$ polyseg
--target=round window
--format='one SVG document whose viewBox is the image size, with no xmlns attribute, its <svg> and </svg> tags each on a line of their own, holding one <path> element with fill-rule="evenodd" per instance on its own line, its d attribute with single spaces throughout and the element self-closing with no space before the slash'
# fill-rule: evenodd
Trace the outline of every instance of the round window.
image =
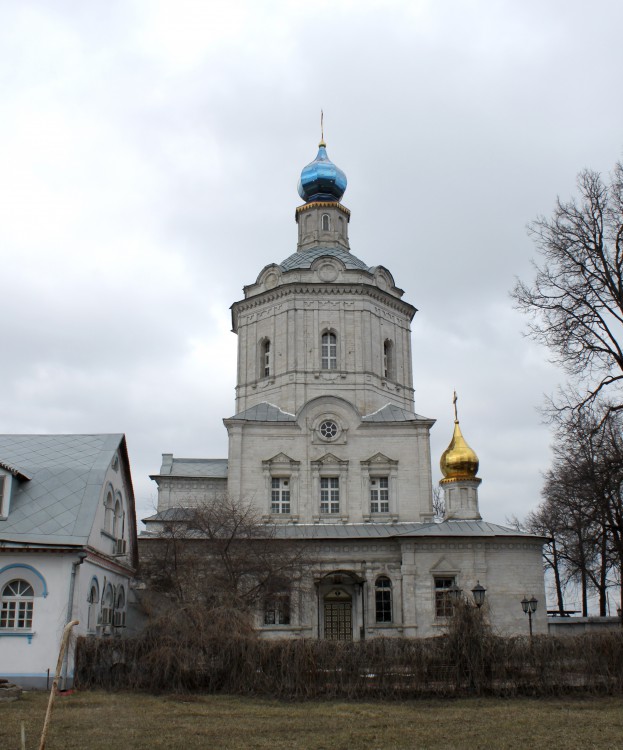
<svg viewBox="0 0 623 750">
<path fill-rule="evenodd" d="M 326 439 L 332 439 L 336 437 L 338 433 L 338 428 L 337 424 L 333 421 L 329 420 L 325 420 L 320 424 L 319 431 L 321 436 Z"/>
</svg>

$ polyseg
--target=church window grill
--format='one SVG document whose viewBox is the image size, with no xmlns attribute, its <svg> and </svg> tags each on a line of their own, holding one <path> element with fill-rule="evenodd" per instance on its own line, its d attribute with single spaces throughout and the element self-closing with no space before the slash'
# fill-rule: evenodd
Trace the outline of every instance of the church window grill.
<svg viewBox="0 0 623 750">
<path fill-rule="evenodd" d="M 322 336 L 322 350 L 321 363 L 322 369 L 337 369 L 337 336 L 331 332 L 325 332 Z"/>
<path fill-rule="evenodd" d="M 320 424 L 319 429 L 320 434 L 325 440 L 330 440 L 336 437 L 338 433 L 338 428 L 337 424 L 333 421 L 329 420 L 325 420 Z"/>
<path fill-rule="evenodd" d="M 370 512 L 374 514 L 383 513 L 389 513 L 389 477 L 375 477 L 370 480 Z"/>
<path fill-rule="evenodd" d="M 453 612 L 453 605 L 450 591 L 454 588 L 455 582 L 455 577 L 435 577 L 434 581 L 435 589 L 435 616 L 438 618 L 446 618 L 452 616 Z"/>
<path fill-rule="evenodd" d="M 330 229 L 330 218 L 329 214 L 324 214 L 322 215 L 321 220 L 321 225 L 322 231 L 329 231 Z"/>
<path fill-rule="evenodd" d="M 392 622 L 392 588 L 390 579 L 385 576 L 381 576 L 376 579 L 375 586 L 375 599 L 376 623 L 387 623 Z"/>
<path fill-rule="evenodd" d="M 260 377 L 269 377 L 271 373 L 271 343 L 269 339 L 265 339 L 261 342 L 260 349 Z"/>
<path fill-rule="evenodd" d="M 34 591 L 31 585 L 26 581 L 21 579 L 17 579 L 10 582 L 2 589 L 2 607 L 0 613 L 0 629 L 23 630 L 32 629 L 33 609 Z"/>
<path fill-rule="evenodd" d="M 385 340 L 383 346 L 383 374 L 385 378 L 391 379 L 395 379 L 394 368 L 394 351 L 393 342 L 390 340 Z"/>
<path fill-rule="evenodd" d="M 339 477 L 321 477 L 320 482 L 320 510 L 321 514 L 338 514 L 340 510 L 339 483 Z"/>
<path fill-rule="evenodd" d="M 271 513 L 276 514 L 289 514 L 291 509 L 290 502 L 290 483 L 288 478 L 281 478 L 273 477 L 271 481 Z"/>
<path fill-rule="evenodd" d="M 290 594 L 284 591 L 273 594 L 266 598 L 264 602 L 264 625 L 286 625 L 290 624 Z"/>
</svg>

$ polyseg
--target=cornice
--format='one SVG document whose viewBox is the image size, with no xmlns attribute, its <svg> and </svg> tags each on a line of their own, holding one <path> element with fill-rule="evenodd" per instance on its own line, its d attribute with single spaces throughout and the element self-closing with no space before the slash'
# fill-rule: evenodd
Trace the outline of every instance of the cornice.
<svg viewBox="0 0 623 750">
<path fill-rule="evenodd" d="M 295 210 L 295 217 L 297 221 L 300 214 L 315 208 L 332 208 L 337 209 L 346 215 L 349 221 L 351 213 L 349 209 L 348 209 L 340 203 L 335 201 L 314 201 L 316 202 L 307 203 L 297 207 Z"/>
<path fill-rule="evenodd" d="M 439 483 L 441 485 L 447 485 L 456 483 L 469 484 L 475 486 L 481 485 L 482 479 L 475 477 L 464 475 L 465 476 L 450 477 L 441 479 Z"/>
<path fill-rule="evenodd" d="M 238 314 L 252 309 L 296 294 L 317 297 L 321 295 L 334 296 L 342 296 L 347 294 L 367 297 L 381 302 L 389 308 L 407 315 L 411 321 L 418 309 L 413 306 L 372 285 L 357 283 L 337 283 L 291 282 L 260 293 L 249 298 L 232 303 L 231 309 L 233 314 Z"/>
</svg>

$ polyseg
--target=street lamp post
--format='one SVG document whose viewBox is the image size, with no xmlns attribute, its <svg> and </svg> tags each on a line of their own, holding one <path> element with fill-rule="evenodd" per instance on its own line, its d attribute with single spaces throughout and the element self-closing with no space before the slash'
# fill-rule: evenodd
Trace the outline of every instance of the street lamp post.
<svg viewBox="0 0 623 750">
<path fill-rule="evenodd" d="M 526 596 L 521 602 L 522 608 L 524 613 L 528 614 L 529 622 L 529 631 L 530 637 L 531 639 L 533 634 L 532 625 L 532 614 L 536 611 L 537 607 L 538 601 L 533 595 L 532 598 L 528 600 Z"/>
</svg>

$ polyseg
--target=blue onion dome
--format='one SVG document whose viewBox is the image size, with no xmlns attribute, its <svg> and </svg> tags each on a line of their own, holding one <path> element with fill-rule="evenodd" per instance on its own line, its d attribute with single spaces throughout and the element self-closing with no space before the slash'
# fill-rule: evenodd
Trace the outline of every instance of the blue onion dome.
<svg viewBox="0 0 623 750">
<path fill-rule="evenodd" d="M 330 160 L 326 151 L 326 144 L 322 139 L 319 144 L 319 150 L 316 159 L 303 168 L 298 185 L 298 192 L 301 198 L 307 203 L 317 201 L 340 201 L 346 189 L 347 181 L 345 173 Z"/>
</svg>

